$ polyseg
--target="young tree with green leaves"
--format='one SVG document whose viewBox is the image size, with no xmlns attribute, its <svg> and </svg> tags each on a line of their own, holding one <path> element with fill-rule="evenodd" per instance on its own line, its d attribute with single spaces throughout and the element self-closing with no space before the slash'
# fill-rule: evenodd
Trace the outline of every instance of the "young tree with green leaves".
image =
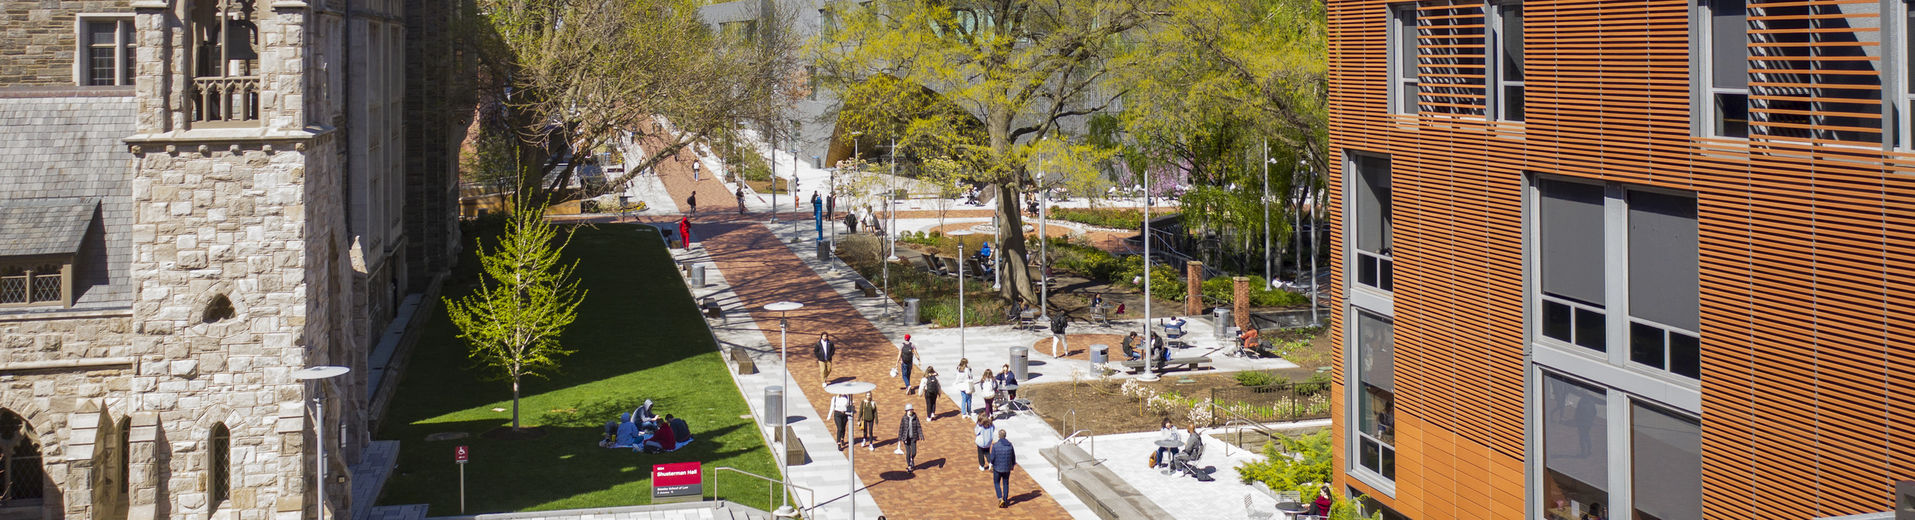
<svg viewBox="0 0 1915 520">
<path fill-rule="evenodd" d="M 489 252 L 481 239 L 475 244 L 484 275 L 476 292 L 456 300 L 444 298 L 448 316 L 470 346 L 469 356 L 484 372 L 483 379 L 510 381 L 513 395 L 512 428 L 521 429 L 519 407 L 521 380 L 525 377 L 547 377 L 559 369 L 561 359 L 574 351 L 565 349 L 559 341 L 565 329 L 575 321 L 578 307 L 586 295 L 573 277 L 577 263 L 562 265 L 562 253 L 572 236 L 545 220 L 542 208 L 522 202 Z"/>
<path fill-rule="evenodd" d="M 963 164 L 967 180 L 993 188 L 1000 223 L 997 241 L 1007 263 L 1004 297 L 1036 301 L 1026 261 L 1021 196 L 1034 190 L 1030 158 L 1041 136 L 1058 134 L 1065 124 L 1106 108 L 1120 96 L 1106 84 L 1113 59 L 1125 49 L 1123 39 L 1172 2 L 1168 0 L 952 0 L 929 2 L 914 0 L 877 0 L 845 6 L 832 14 L 842 25 L 812 44 L 820 70 L 839 93 L 844 107 L 837 113 L 840 125 L 865 132 L 865 139 L 884 140 L 895 136 L 904 147 L 937 149 L 920 157 L 947 157 Z M 1091 148 L 1076 144 L 1071 150 L 1087 151 Z"/>
</svg>

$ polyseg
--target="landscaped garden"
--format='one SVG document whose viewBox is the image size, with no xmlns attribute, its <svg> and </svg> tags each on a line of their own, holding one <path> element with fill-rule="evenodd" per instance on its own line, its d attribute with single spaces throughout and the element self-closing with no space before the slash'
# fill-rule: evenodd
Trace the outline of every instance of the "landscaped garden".
<svg viewBox="0 0 1915 520">
<path fill-rule="evenodd" d="M 763 475 L 776 475 L 776 464 L 756 430 L 745 400 L 730 382 L 726 367 L 656 231 L 641 225 L 580 226 L 565 251 L 566 263 L 577 260 L 576 275 L 588 290 L 575 322 L 562 336 L 563 347 L 574 352 L 560 360 L 561 370 L 549 380 L 526 379 L 522 389 L 522 420 L 529 433 L 508 436 L 512 407 L 510 383 L 481 380 L 475 363 L 442 308 L 430 315 L 377 438 L 402 441 L 399 463 L 388 483 L 381 504 L 429 503 L 431 516 L 459 513 L 459 468 L 453 463 L 454 446 L 470 446 L 471 458 L 464 471 L 467 514 L 649 504 L 651 465 L 695 461 L 704 463 L 708 495 L 712 478 L 725 478 L 726 499 L 766 509 L 764 482 L 711 471 L 724 465 Z M 696 440 L 673 453 L 649 454 L 597 446 L 604 424 L 641 405 L 647 398 L 655 402 L 654 412 L 684 418 Z M 470 247 L 458 270 L 446 283 L 445 295 L 456 298 L 476 288 L 475 258 Z"/>
</svg>

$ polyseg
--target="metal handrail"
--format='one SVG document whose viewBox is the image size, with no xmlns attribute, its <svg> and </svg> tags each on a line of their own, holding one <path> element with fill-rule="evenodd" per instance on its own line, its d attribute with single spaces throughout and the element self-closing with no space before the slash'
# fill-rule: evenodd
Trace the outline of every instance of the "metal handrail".
<svg viewBox="0 0 1915 520">
<path fill-rule="evenodd" d="M 1095 439 L 1094 432 L 1089 429 L 1075 430 L 1061 442 L 1071 442 L 1075 439 L 1088 439 L 1090 442 L 1090 448 L 1089 453 L 1094 460 L 1096 458 L 1095 449 Z"/>
<path fill-rule="evenodd" d="M 1075 431 L 1073 428 L 1075 424 L 1077 415 L 1074 408 L 1070 408 L 1066 413 L 1061 421 L 1062 429 L 1065 431 Z"/>
<path fill-rule="evenodd" d="M 811 499 L 812 507 L 800 508 L 800 512 L 808 512 L 817 506 L 815 491 L 809 488 L 730 467 L 718 467 L 713 469 L 713 499 L 722 499 L 720 493 L 720 481 L 715 473 L 723 471 L 729 471 L 757 478 L 772 484 L 778 484 L 805 491 Z M 767 505 L 775 503 L 774 498 L 777 486 L 768 486 L 768 498 Z"/>
<path fill-rule="evenodd" d="M 1235 445 L 1242 447 L 1242 434 L 1244 429 L 1241 426 L 1248 426 L 1273 439 L 1286 438 L 1281 433 L 1267 427 L 1260 423 L 1239 417 L 1234 417 L 1227 420 L 1222 427 L 1227 430 L 1234 425 L 1239 426 L 1236 430 L 1236 440 Z"/>
</svg>

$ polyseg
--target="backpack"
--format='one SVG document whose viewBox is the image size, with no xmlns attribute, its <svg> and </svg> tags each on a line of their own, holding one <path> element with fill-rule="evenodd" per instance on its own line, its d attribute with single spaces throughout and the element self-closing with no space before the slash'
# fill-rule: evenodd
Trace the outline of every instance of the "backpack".
<svg viewBox="0 0 1915 520">
<path fill-rule="evenodd" d="M 940 383 L 935 375 L 928 375 L 924 378 L 926 379 L 922 389 L 925 395 L 937 395 L 940 393 L 941 387 Z"/>
</svg>

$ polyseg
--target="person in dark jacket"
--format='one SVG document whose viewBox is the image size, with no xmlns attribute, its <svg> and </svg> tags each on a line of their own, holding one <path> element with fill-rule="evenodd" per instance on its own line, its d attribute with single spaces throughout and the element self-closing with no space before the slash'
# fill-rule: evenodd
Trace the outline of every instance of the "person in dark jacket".
<svg viewBox="0 0 1915 520">
<path fill-rule="evenodd" d="M 1122 340 L 1121 347 L 1121 352 L 1126 356 L 1126 360 L 1132 361 L 1140 359 L 1142 356 L 1136 348 L 1141 341 L 1137 332 L 1132 331 Z"/>
<path fill-rule="evenodd" d="M 1068 325 L 1068 316 L 1061 314 L 1051 317 L 1050 327 L 1053 334 L 1051 346 L 1051 354 L 1054 358 L 1059 356 L 1059 349 L 1060 345 L 1064 346 L 1068 353 L 1068 344 L 1066 338 L 1065 330 Z"/>
<path fill-rule="evenodd" d="M 735 196 L 737 204 L 738 214 L 742 215 L 745 214 L 745 196 L 743 192 L 742 182 L 735 192 Z"/>
<path fill-rule="evenodd" d="M 911 378 L 913 366 L 917 356 L 915 344 L 911 340 L 911 336 L 907 334 L 904 338 L 904 342 L 899 345 L 899 359 L 898 374 L 903 385 L 902 389 L 909 389 L 911 385 Z"/>
<path fill-rule="evenodd" d="M 820 365 L 821 373 L 821 381 L 827 385 L 830 383 L 831 364 L 836 352 L 836 346 L 829 332 L 822 333 L 817 346 L 815 349 L 814 354 Z"/>
<path fill-rule="evenodd" d="M 898 440 L 903 446 L 903 450 L 907 466 L 907 472 L 915 474 L 915 457 L 917 453 L 917 443 L 923 439 L 923 432 L 922 425 L 912 405 L 907 403 L 905 407 L 905 412 L 900 424 L 898 434 Z"/>
<path fill-rule="evenodd" d="M 989 458 L 991 469 L 993 473 L 993 486 L 996 496 L 1000 502 L 999 507 L 1004 508 L 1008 507 L 1010 476 L 1016 465 L 1015 449 L 1006 437 L 1006 431 L 999 429 L 997 433 L 997 441 L 991 445 Z"/>
<path fill-rule="evenodd" d="M 697 202 L 696 192 L 695 191 L 689 195 L 687 199 L 687 204 L 689 208 L 689 212 L 692 214 L 696 214 Z"/>
<path fill-rule="evenodd" d="M 937 417 L 936 404 L 941 392 L 941 385 L 934 367 L 927 366 L 924 371 L 924 375 L 918 388 L 923 395 L 926 405 L 926 417 L 931 421 L 935 421 Z"/>
<path fill-rule="evenodd" d="M 996 376 L 999 382 L 999 390 L 1005 394 L 1003 398 L 1008 402 L 1016 400 L 1018 385 L 1016 374 L 1012 372 L 1007 363 L 1001 367 L 1000 371 Z"/>
</svg>

